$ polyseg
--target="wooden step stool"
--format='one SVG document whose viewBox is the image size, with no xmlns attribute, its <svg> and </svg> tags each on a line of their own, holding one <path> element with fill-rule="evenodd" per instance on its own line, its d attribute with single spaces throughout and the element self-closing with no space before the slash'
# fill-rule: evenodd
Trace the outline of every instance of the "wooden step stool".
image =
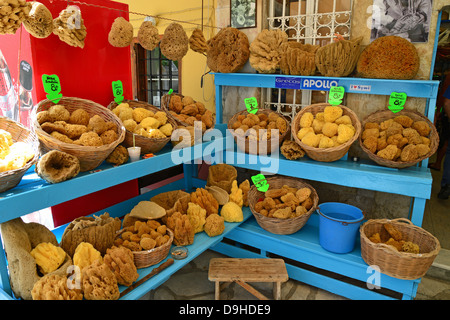
<svg viewBox="0 0 450 320">
<path fill-rule="evenodd" d="M 267 259 L 263 258 L 259 259 L 239 258 L 214 258 L 210 260 L 208 278 L 211 281 L 215 281 L 215 299 L 220 301 L 220 293 L 221 287 L 220 282 L 228 282 L 226 285 L 234 281 L 260 300 L 267 300 L 269 299 L 245 282 L 273 282 L 273 294 L 275 300 L 281 300 L 281 283 L 285 282 L 289 279 L 283 259 Z"/>
</svg>

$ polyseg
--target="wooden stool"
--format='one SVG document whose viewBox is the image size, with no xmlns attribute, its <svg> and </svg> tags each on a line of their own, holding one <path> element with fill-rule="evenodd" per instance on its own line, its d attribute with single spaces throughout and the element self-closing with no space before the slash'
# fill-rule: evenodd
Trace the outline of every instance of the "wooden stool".
<svg viewBox="0 0 450 320">
<path fill-rule="evenodd" d="M 221 287 L 219 282 L 228 282 L 226 285 L 234 281 L 260 300 L 267 300 L 269 299 L 245 282 L 273 282 L 273 294 L 275 300 L 281 300 L 281 283 L 285 282 L 289 279 L 283 259 L 267 259 L 263 258 L 259 259 L 227 258 L 214 258 L 210 260 L 208 277 L 210 281 L 215 281 L 215 299 L 219 301 Z"/>
</svg>

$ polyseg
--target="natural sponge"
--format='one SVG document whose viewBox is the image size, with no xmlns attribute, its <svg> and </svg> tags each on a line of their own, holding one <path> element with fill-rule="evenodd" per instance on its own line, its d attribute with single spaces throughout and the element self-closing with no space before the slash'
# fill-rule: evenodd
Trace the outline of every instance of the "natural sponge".
<svg viewBox="0 0 450 320">
<path fill-rule="evenodd" d="M 36 173 L 43 179 L 50 183 L 58 183 L 70 179 L 74 177 L 79 174 L 80 168 L 80 164 L 78 158 L 74 156 L 64 152 L 56 150 L 52 150 L 42 156 L 39 160 L 35 167 Z"/>
<path fill-rule="evenodd" d="M 141 25 L 138 31 L 137 38 L 141 46 L 145 49 L 151 51 L 155 49 L 159 44 L 160 41 L 158 29 L 149 21 L 144 21 Z"/>
<path fill-rule="evenodd" d="M 54 271 L 58 269 L 59 267 L 64 261 L 66 257 L 66 252 L 61 248 L 49 242 L 44 242 L 37 245 L 30 253 L 33 257 L 38 265 L 39 269 L 44 275 Z"/>
<path fill-rule="evenodd" d="M 103 261 L 102 257 L 99 251 L 95 249 L 92 245 L 92 244 L 85 242 L 81 242 L 77 247 L 74 254 L 73 259 L 74 265 L 78 266 L 81 270 L 93 263 L 94 261 L 98 260 L 101 262 Z"/>
<path fill-rule="evenodd" d="M 207 64 L 210 69 L 215 72 L 228 73 L 239 71 L 245 64 L 248 60 L 250 55 L 248 38 L 245 33 L 235 28 L 227 27 L 220 30 L 214 37 L 207 41 L 208 48 L 206 53 L 207 57 Z"/>
<path fill-rule="evenodd" d="M 33 288 L 31 292 L 33 300 L 82 300 L 83 296 L 80 289 L 69 289 L 68 284 L 67 286 L 68 279 L 66 276 L 60 275 L 49 275 L 45 276 L 35 283 Z"/>
<path fill-rule="evenodd" d="M 275 73 L 279 66 L 281 55 L 280 49 L 283 43 L 287 42 L 288 37 L 286 33 L 280 29 L 274 30 L 263 29 L 257 36 L 255 40 L 251 43 L 249 48 L 250 52 L 249 61 L 252 67 L 259 72 L 264 73 Z"/>
<path fill-rule="evenodd" d="M 84 295 L 85 299 L 90 300 L 117 300 L 120 296 L 120 294 L 116 278 L 113 272 L 109 268 L 106 264 L 102 263 L 97 260 L 86 268 L 82 270 L 82 288 Z"/>
<path fill-rule="evenodd" d="M 114 21 L 111 27 L 110 31 L 108 35 L 108 40 L 111 45 L 115 47 L 126 47 L 130 45 L 132 41 L 133 37 L 133 27 L 131 23 L 122 17 L 117 17 Z"/>
<path fill-rule="evenodd" d="M 322 75 L 332 77 L 342 77 L 350 75 L 354 70 L 360 54 L 360 44 L 362 40 L 362 36 L 353 40 L 341 40 L 331 43 L 319 48 L 316 52 L 315 59 L 316 65 L 318 70 Z"/>
<path fill-rule="evenodd" d="M 181 60 L 186 54 L 189 48 L 189 40 L 186 33 L 183 28 L 179 23 L 173 22 L 166 28 L 162 39 L 160 45 L 161 53 L 166 57 L 171 60 L 176 61 Z"/>
<path fill-rule="evenodd" d="M 360 56 L 356 67 L 358 76 L 366 78 L 397 79 L 401 79 L 405 80 L 414 78 L 418 71 L 420 66 L 420 60 L 415 46 L 407 40 L 398 36 L 385 36 L 375 40 L 364 49 Z"/>
<path fill-rule="evenodd" d="M 307 76 L 314 75 L 316 71 L 315 54 L 319 47 L 320 46 L 308 44 L 303 44 L 299 42 L 289 41 L 281 44 L 280 49 L 281 53 L 280 64 L 280 68 L 283 74 L 290 75 L 298 75 Z"/>
<path fill-rule="evenodd" d="M 224 221 L 229 222 L 242 222 L 243 220 L 243 212 L 241 207 L 235 203 L 233 202 L 229 202 L 223 206 L 221 210 L 220 214 L 224 219 Z"/>
<path fill-rule="evenodd" d="M 61 41 L 66 43 L 71 46 L 84 48 L 84 41 L 86 37 L 87 33 L 86 28 L 84 24 L 84 20 L 82 18 L 80 9 L 76 6 L 68 6 L 67 8 L 60 12 L 59 16 L 53 20 L 53 33 L 57 35 Z"/>
<path fill-rule="evenodd" d="M 31 8 L 31 4 L 25 0 L 0 0 L 0 34 L 15 34 L 15 33 L 29 14 Z"/>
<path fill-rule="evenodd" d="M 130 286 L 139 276 L 137 269 L 134 263 L 133 254 L 131 250 L 122 246 L 118 247 L 114 247 L 107 249 L 107 252 L 104 257 L 104 262 L 110 269 L 114 274 L 117 280 L 118 284 L 121 284 L 125 286 Z"/>
<path fill-rule="evenodd" d="M 33 36 L 37 38 L 45 38 L 49 36 L 53 31 L 53 18 L 51 13 L 47 7 L 43 4 L 35 1 L 36 2 L 32 2 L 31 9 L 28 16 L 23 22 L 25 29 Z"/>
<path fill-rule="evenodd" d="M 194 29 L 189 39 L 189 43 L 190 49 L 196 52 L 205 54 L 207 50 L 208 47 L 205 38 L 201 29 Z"/>
</svg>

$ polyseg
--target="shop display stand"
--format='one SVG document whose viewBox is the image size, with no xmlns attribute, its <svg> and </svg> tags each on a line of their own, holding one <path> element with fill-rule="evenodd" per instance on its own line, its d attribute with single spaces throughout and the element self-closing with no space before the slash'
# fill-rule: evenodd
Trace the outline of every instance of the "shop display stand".
<svg viewBox="0 0 450 320">
<path fill-rule="evenodd" d="M 281 257 L 292 261 L 286 264 L 290 278 L 303 282 L 352 299 L 389 299 L 393 298 L 414 299 L 420 279 L 412 280 L 401 280 L 376 272 L 365 263 L 361 256 L 359 238 L 354 250 L 347 254 L 337 254 L 324 250 L 319 243 L 318 214 L 314 213 L 302 229 L 291 235 L 277 235 L 266 231 L 257 224 L 256 220 L 252 217 L 231 232 L 225 237 L 229 240 L 216 245 L 213 249 L 228 256 L 244 258 Z M 411 197 L 410 221 L 421 227 L 426 200 L 431 198 L 432 178 L 430 171 L 427 167 L 428 158 L 419 165 L 403 169 L 388 168 L 380 166 L 371 161 L 354 161 L 345 157 L 341 160 L 329 163 L 315 161 L 305 157 L 294 161 L 285 159 L 280 153 L 279 165 L 274 168 L 267 165 L 273 157 L 244 154 L 236 148 L 227 148 L 224 153 L 225 162 L 234 166 L 275 174 L 283 175 L 355 188 L 391 193 Z M 231 74 L 215 73 L 216 103 L 216 118 L 218 123 L 223 122 L 222 90 L 223 86 L 267 88 L 280 88 L 280 80 L 295 80 L 298 84 L 310 79 L 329 83 L 335 81 L 333 85 L 343 86 L 346 93 L 389 95 L 393 92 L 404 92 L 409 97 L 426 98 L 425 115 L 433 122 L 439 81 L 362 79 L 356 78 L 311 77 L 289 76 L 270 74 Z"/>
<path fill-rule="evenodd" d="M 80 173 L 76 178 L 57 184 L 49 184 L 34 173 L 34 165 L 29 169 L 18 186 L 0 194 L 0 223 L 82 196 L 180 164 L 174 163 L 172 147 L 170 143 L 150 159 L 142 159 L 136 162 L 115 166 L 105 163 L 92 171 Z M 205 142 L 183 150 L 184 154 L 191 155 L 187 160 L 184 156 L 184 177 L 138 196 L 92 214 L 98 216 L 107 211 L 111 217 L 121 217 L 130 212 L 135 205 L 144 200 L 148 201 L 153 196 L 163 192 L 182 189 L 191 191 L 197 187 L 204 187 L 207 182 L 193 178 L 196 174 L 197 162 L 201 161 L 204 153 L 209 143 Z M 239 223 L 225 223 L 225 229 L 222 235 L 214 237 L 210 237 L 204 232 L 196 234 L 194 244 L 187 246 L 189 252 L 188 257 L 182 260 L 175 260 L 173 264 L 125 295 L 121 299 L 127 300 L 138 299 L 146 293 L 162 284 L 174 273 L 207 249 L 221 241 L 226 234 L 236 227 Z M 14 299 L 9 280 L 7 261 L 2 242 L 0 240 L 0 300 L 7 300 Z M 171 254 L 158 264 L 146 268 L 138 269 L 139 277 L 137 281 L 145 276 L 169 258 Z M 52 230 L 59 243 L 67 224 Z M 244 214 L 244 220 L 250 217 L 251 213 L 247 210 Z M 119 286 L 120 292 L 124 291 L 127 287 Z M 79 208 L 81 217 L 83 214 L 83 208 Z M 220 146 L 225 144 L 219 141 Z"/>
</svg>

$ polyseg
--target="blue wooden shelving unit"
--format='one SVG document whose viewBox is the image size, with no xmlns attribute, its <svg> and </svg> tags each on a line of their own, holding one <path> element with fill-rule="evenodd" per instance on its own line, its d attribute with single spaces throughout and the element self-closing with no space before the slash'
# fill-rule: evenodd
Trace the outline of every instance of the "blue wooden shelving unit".
<svg viewBox="0 0 450 320">
<path fill-rule="evenodd" d="M 277 255 L 295 262 L 287 265 L 290 277 L 352 299 L 388 299 L 399 296 L 403 299 L 414 299 L 420 279 L 414 280 L 400 280 L 381 274 L 379 279 L 382 291 L 376 289 L 370 290 L 365 284 L 370 278 L 367 265 L 361 257 L 359 244 L 350 254 L 334 254 L 323 249 L 319 244 L 317 214 L 313 214 L 306 226 L 293 235 L 276 235 L 263 230 L 256 222 L 254 218 L 250 218 L 226 236 L 234 245 L 226 241 L 217 245 L 213 248 L 222 253 L 236 257 L 266 257 L 272 255 Z M 421 226 L 426 201 L 431 196 L 432 177 L 427 165 L 428 161 L 424 160 L 421 165 L 403 169 L 393 169 L 380 166 L 371 161 L 353 161 L 347 158 L 330 163 L 318 162 L 305 157 L 294 161 L 285 159 L 280 153 L 278 166 L 266 165 L 275 160 L 269 156 L 259 156 L 244 154 L 234 146 L 225 149 L 225 161 L 235 166 L 338 185 L 402 195 L 411 197 L 411 206 L 410 219 L 416 225 Z M 304 89 L 329 90 L 330 85 L 343 86 L 346 93 L 385 95 L 389 96 L 393 91 L 406 93 L 408 97 L 417 97 L 426 99 L 425 115 L 433 122 L 439 81 L 432 81 L 367 79 L 289 76 L 273 74 L 229 74 L 215 73 L 216 101 L 216 114 L 217 122 L 223 122 L 222 87 L 227 86 L 271 88 Z M 326 276 L 320 270 L 334 274 Z M 356 286 L 352 281 L 363 282 Z M 385 290 L 389 290 L 394 294 L 386 294 Z M 346 280 L 335 280 L 344 276 Z M 302 263 L 306 267 L 297 267 Z"/>
</svg>

